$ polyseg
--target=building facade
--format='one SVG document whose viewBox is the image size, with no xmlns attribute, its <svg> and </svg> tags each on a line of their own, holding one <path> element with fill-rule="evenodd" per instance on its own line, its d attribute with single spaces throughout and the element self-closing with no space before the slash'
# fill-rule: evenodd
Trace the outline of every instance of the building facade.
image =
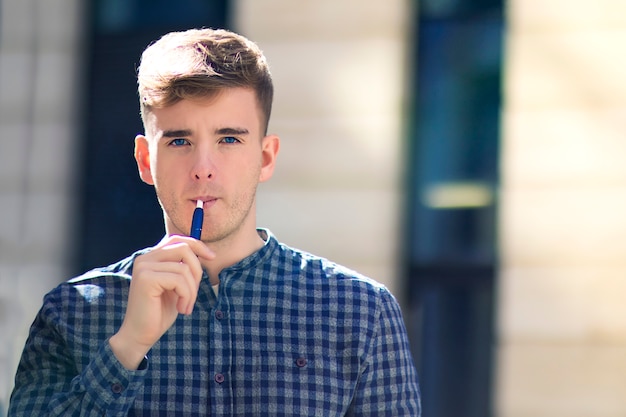
<svg viewBox="0 0 626 417">
<path fill-rule="evenodd" d="M 497 417 L 587 416 L 606 417 L 626 414 L 626 310 L 621 291 L 626 289 L 626 142 L 626 60 L 620 52 L 626 41 L 626 7 L 616 0 L 578 1 L 511 0 L 507 3 L 503 72 L 497 224 L 498 263 L 495 275 L 490 413 Z M 276 100 L 270 129 L 282 137 L 282 149 L 275 177 L 259 189 L 259 221 L 285 242 L 342 263 L 385 283 L 407 308 L 406 279 L 402 266 L 405 236 L 407 177 L 414 168 L 406 163 L 408 110 L 421 88 L 409 82 L 416 65 L 410 52 L 416 40 L 415 14 L 421 5 L 407 0 L 321 0 L 241 0 L 228 2 L 227 25 L 257 41 L 268 57 L 275 78 Z M 85 134 L 91 26 L 84 23 L 106 2 L 70 0 L 0 0 L 0 370 L 0 415 L 4 415 L 21 349 L 44 293 L 76 272 L 76 258 L 82 230 L 76 219 L 82 216 Z M 110 1 L 107 20 L 124 16 L 126 2 Z M 414 315 L 405 314 L 410 329 Z M 128 131 L 128 144 L 137 132 Z M 136 61 L 127 63 L 131 72 Z"/>
</svg>

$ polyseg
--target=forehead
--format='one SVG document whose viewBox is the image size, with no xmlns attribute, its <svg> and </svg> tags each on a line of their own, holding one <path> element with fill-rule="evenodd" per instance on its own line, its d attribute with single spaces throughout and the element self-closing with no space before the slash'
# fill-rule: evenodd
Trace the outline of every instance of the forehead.
<svg viewBox="0 0 626 417">
<path fill-rule="evenodd" d="M 164 130 L 177 129 L 187 129 L 191 130 L 198 129 L 236 127 L 244 127 L 252 133 L 260 131 L 262 123 L 262 112 L 255 93 L 252 89 L 238 87 L 224 89 L 213 95 L 204 97 L 183 99 L 173 104 L 163 107 L 150 108 L 146 111 L 144 122 L 146 133 L 152 135 Z"/>
</svg>

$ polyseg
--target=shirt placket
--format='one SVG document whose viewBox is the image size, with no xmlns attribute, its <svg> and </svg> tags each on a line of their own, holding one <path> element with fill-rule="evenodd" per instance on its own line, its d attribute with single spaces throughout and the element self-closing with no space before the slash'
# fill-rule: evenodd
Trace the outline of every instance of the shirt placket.
<svg viewBox="0 0 626 417">
<path fill-rule="evenodd" d="M 216 302 L 211 311 L 210 347 L 210 362 L 212 366 L 211 370 L 213 377 L 211 393 L 211 400 L 212 415 L 219 416 L 231 416 L 234 407 L 233 400 L 232 359 L 233 351 L 231 321 L 229 315 L 229 310 L 230 301 L 227 295 L 228 291 L 227 284 L 227 280 L 220 276 L 220 283 L 219 294 Z"/>
</svg>

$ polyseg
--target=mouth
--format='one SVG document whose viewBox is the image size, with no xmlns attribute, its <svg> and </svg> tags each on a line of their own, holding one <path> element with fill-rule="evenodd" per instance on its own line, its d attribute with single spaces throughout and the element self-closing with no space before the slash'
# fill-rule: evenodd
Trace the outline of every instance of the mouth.
<svg viewBox="0 0 626 417">
<path fill-rule="evenodd" d="M 192 198 L 190 201 L 195 205 L 196 205 L 198 201 L 202 201 L 202 207 L 205 209 L 213 205 L 217 200 L 217 198 L 212 196 L 199 196 Z"/>
</svg>

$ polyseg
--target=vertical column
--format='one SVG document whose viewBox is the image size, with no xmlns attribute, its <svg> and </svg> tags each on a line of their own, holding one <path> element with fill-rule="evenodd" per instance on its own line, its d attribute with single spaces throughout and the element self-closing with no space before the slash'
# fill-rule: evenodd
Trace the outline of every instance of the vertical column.
<svg viewBox="0 0 626 417">
<path fill-rule="evenodd" d="M 77 67 L 82 2 L 75 0 L 40 1 L 34 0 L 2 0 L 0 51 L 0 215 L 0 370 L 0 413 L 6 410 L 8 396 L 13 385 L 13 377 L 29 326 L 41 304 L 42 295 L 67 276 L 68 247 L 72 236 L 71 217 L 73 209 L 72 193 L 77 135 L 76 100 L 77 88 L 80 83 Z"/>
<path fill-rule="evenodd" d="M 622 52 L 626 39 L 626 4 L 617 0 L 571 1 L 512 0 L 509 4 L 508 54 L 505 95 L 501 221 L 501 250 L 498 390 L 496 412 L 498 417 L 587 416 L 601 417 L 626 414 L 626 304 L 623 300 L 626 293 L 626 142 L 626 56 Z"/>
<path fill-rule="evenodd" d="M 396 285 L 398 243 L 400 239 L 398 227 L 401 193 L 404 88 L 408 5 L 406 1 L 343 0 L 273 1 L 239 0 L 235 8 L 235 28 L 259 43 L 267 56 L 275 79 L 275 103 L 270 130 L 281 136 L 281 151 L 274 179 L 260 187 L 259 224 L 268 226 L 286 243 L 317 254 L 351 267 L 384 283 L 393 291 Z"/>
</svg>

